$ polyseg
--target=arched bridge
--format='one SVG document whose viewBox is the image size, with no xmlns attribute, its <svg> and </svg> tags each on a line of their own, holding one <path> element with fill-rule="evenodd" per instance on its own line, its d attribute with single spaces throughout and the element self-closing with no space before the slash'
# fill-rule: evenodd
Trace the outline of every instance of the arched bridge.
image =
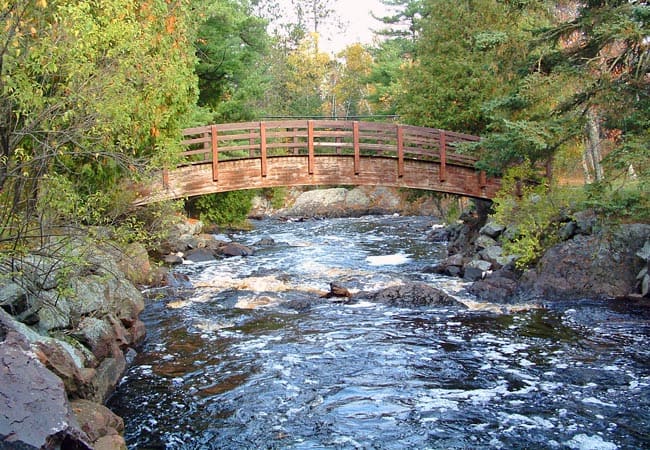
<svg viewBox="0 0 650 450">
<path fill-rule="evenodd" d="M 227 191 L 297 185 L 378 185 L 422 189 L 486 199 L 492 199 L 500 186 L 499 179 L 488 179 L 485 174 L 474 169 L 475 159 L 455 152 L 459 143 L 479 141 L 479 137 L 436 129 L 386 123 L 328 120 L 290 120 L 210 125 L 184 130 L 184 150 L 177 168 L 162 171 L 160 180 L 149 187 L 135 203 L 139 204 Z"/>
</svg>

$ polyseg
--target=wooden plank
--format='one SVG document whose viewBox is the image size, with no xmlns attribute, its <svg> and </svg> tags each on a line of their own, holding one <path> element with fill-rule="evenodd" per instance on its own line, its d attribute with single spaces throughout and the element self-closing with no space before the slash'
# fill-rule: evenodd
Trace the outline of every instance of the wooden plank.
<svg viewBox="0 0 650 450">
<path fill-rule="evenodd" d="M 315 125 L 315 128 L 331 128 L 344 129 L 351 130 L 353 126 L 353 121 L 333 120 L 318 120 L 314 121 Z"/>
<path fill-rule="evenodd" d="M 211 138 L 212 160 L 212 178 L 214 182 L 218 181 L 218 134 L 216 125 L 211 125 Z"/>
<path fill-rule="evenodd" d="M 266 130 L 266 126 L 264 122 L 260 122 L 259 126 L 260 142 L 261 166 L 261 176 L 266 178 L 267 174 L 267 153 Z"/>
<path fill-rule="evenodd" d="M 315 161 L 314 150 L 314 121 L 310 120 L 308 123 L 308 172 L 311 176 L 314 172 Z"/>
<path fill-rule="evenodd" d="M 359 133 L 359 123 L 355 121 L 353 124 L 353 136 L 354 158 L 354 171 L 355 175 L 359 175 L 360 171 L 360 156 Z"/>
<path fill-rule="evenodd" d="M 207 133 L 200 137 L 189 139 L 188 139 L 181 141 L 182 146 L 187 146 L 197 144 L 203 144 L 210 141 Z"/>
<path fill-rule="evenodd" d="M 209 149 L 202 149 L 198 150 L 191 150 L 182 152 L 181 155 L 186 156 L 196 155 L 205 154 L 211 154 L 211 150 Z"/>
<path fill-rule="evenodd" d="M 479 184 L 480 188 L 485 188 L 487 185 L 487 179 L 486 172 L 484 171 L 480 171 L 479 174 Z"/>
<path fill-rule="evenodd" d="M 202 134 L 206 133 L 210 131 L 210 126 L 202 126 L 200 127 L 196 127 L 184 129 L 182 132 L 183 136 L 188 136 L 193 135 Z"/>
<path fill-rule="evenodd" d="M 257 129 L 259 125 L 259 122 L 243 122 L 239 123 L 218 124 L 216 125 L 218 130 L 222 135 L 224 132 L 235 131 L 248 131 L 252 129 Z"/>
<path fill-rule="evenodd" d="M 404 176 L 404 156 L 403 135 L 403 131 L 401 125 L 397 125 L 396 131 L 397 135 L 397 142 L 398 164 L 398 177 L 401 178 Z"/>
<path fill-rule="evenodd" d="M 439 178 L 440 182 L 446 181 L 446 164 L 447 160 L 446 155 L 446 136 L 444 131 L 441 131 L 440 136 L 440 163 Z"/>
</svg>

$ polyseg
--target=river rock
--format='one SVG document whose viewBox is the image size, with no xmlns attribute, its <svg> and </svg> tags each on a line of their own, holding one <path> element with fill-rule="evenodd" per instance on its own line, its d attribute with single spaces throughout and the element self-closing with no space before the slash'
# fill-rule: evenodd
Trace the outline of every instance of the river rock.
<svg viewBox="0 0 650 450">
<path fill-rule="evenodd" d="M 93 381 L 93 393 L 87 397 L 89 400 L 100 403 L 104 403 L 108 397 L 114 390 L 122 376 L 126 368 L 126 358 L 121 354 L 113 358 L 104 359 L 96 369 L 97 373 Z"/>
<path fill-rule="evenodd" d="M 118 353 L 121 354 L 116 335 L 113 328 L 109 322 L 93 317 L 84 317 L 75 331 L 75 335 L 84 345 L 88 346 L 98 360 L 102 360 L 109 357 L 115 357 Z"/>
<path fill-rule="evenodd" d="M 450 234 L 449 230 L 445 227 L 437 227 L 428 232 L 427 238 L 429 241 L 438 243 L 445 242 L 449 241 Z"/>
<path fill-rule="evenodd" d="M 460 276 L 462 273 L 462 268 L 465 262 L 465 258 L 462 254 L 458 253 L 450 256 L 436 265 L 431 267 L 427 267 L 423 269 L 423 272 L 428 273 L 433 273 L 442 274 L 450 276 Z"/>
<path fill-rule="evenodd" d="M 373 302 L 384 304 L 388 306 L 399 307 L 443 306 L 454 306 L 466 308 L 466 306 L 454 298 L 450 295 L 439 289 L 420 282 L 407 282 L 403 284 L 389 287 L 376 292 L 364 293 L 360 297 Z"/>
<path fill-rule="evenodd" d="M 259 247 L 270 247 L 275 245 L 276 244 L 275 240 L 269 237 L 266 237 L 261 239 L 254 244 L 254 246 Z"/>
<path fill-rule="evenodd" d="M 344 188 L 334 188 L 330 189 L 319 189 L 302 192 L 295 201 L 292 207 L 285 211 L 284 214 L 291 217 L 335 216 L 340 215 L 344 207 L 347 190 Z"/>
<path fill-rule="evenodd" d="M 165 264 L 172 265 L 179 265 L 183 263 L 183 257 L 179 254 L 175 253 L 173 254 L 169 254 L 164 256 L 162 260 Z"/>
<path fill-rule="evenodd" d="M 485 249 L 491 247 L 497 246 L 498 244 L 496 240 L 486 235 L 479 235 L 476 239 L 474 243 L 474 244 L 479 250 L 481 249 Z"/>
<path fill-rule="evenodd" d="M 352 297 L 352 295 L 348 289 L 340 284 L 336 282 L 330 282 L 330 291 L 326 294 L 320 297 L 325 298 L 346 298 L 348 299 Z"/>
<path fill-rule="evenodd" d="M 57 329 L 66 329 L 70 327 L 71 315 L 72 309 L 69 300 L 55 291 L 41 291 L 35 299 L 35 303 L 40 305 L 37 312 L 39 321 L 38 324 L 40 330 L 44 332 Z"/>
<path fill-rule="evenodd" d="M 475 281 L 480 279 L 484 277 L 485 273 L 491 269 L 492 265 L 490 262 L 481 260 L 471 260 L 463 266 L 463 278 L 468 281 Z"/>
<path fill-rule="evenodd" d="M 479 231 L 480 234 L 485 235 L 491 238 L 495 239 L 499 237 L 504 231 L 506 227 L 493 221 L 490 221 L 484 225 Z"/>
<path fill-rule="evenodd" d="M 515 273 L 510 270 L 503 269 L 489 273 L 486 277 L 475 282 L 468 288 L 469 292 L 473 294 L 481 301 L 493 303 L 514 303 L 516 300 L 515 294 L 518 288 L 517 277 Z"/>
<path fill-rule="evenodd" d="M 359 188 L 354 188 L 346 193 L 344 204 L 345 208 L 353 212 L 359 213 L 363 213 L 368 210 L 371 205 L 371 201 L 369 197 L 363 189 Z"/>
<path fill-rule="evenodd" d="M 99 439 L 105 436 L 118 435 L 124 431 L 124 421 L 103 405 L 82 399 L 71 401 L 71 407 L 76 417 L 80 427 L 86 434 L 89 440 L 94 443 Z"/>
<path fill-rule="evenodd" d="M 576 233 L 585 235 L 589 235 L 593 233 L 598 220 L 597 214 L 592 210 L 585 210 L 577 212 L 573 216 L 573 221 L 576 225 Z"/>
<path fill-rule="evenodd" d="M 29 349 L 27 344 L 16 332 L 10 331 L 3 335 L 0 344 L 0 448 L 17 450 L 70 448 L 85 450 L 90 450 L 91 446 L 71 411 L 62 381 L 42 364 Z"/>
<path fill-rule="evenodd" d="M 215 260 L 215 255 L 213 251 L 206 248 L 202 248 L 198 249 L 194 249 L 189 251 L 185 253 L 185 260 L 195 263 L 209 262 Z"/>
<path fill-rule="evenodd" d="M 53 373 L 61 379 L 63 383 L 68 396 L 74 398 L 82 398 L 92 394 L 93 388 L 92 381 L 96 375 L 95 369 L 91 368 L 86 368 L 82 362 L 77 358 L 73 357 L 69 351 L 61 345 L 59 341 L 53 340 L 48 341 L 42 341 L 35 343 L 36 353 L 40 361 Z"/>
<path fill-rule="evenodd" d="M 93 444 L 94 450 L 128 450 L 125 442 L 123 437 L 119 435 L 108 435 L 100 438 Z"/>
<path fill-rule="evenodd" d="M 253 249 L 242 244 L 237 243 L 233 242 L 229 242 L 222 246 L 220 250 L 221 254 L 228 257 L 243 256 L 250 256 L 254 254 L 254 250 Z"/>
<path fill-rule="evenodd" d="M 118 259 L 118 266 L 127 279 L 137 285 L 145 285 L 152 284 L 155 272 L 152 268 L 146 248 L 139 242 L 129 244 L 121 251 L 121 255 Z"/>
<path fill-rule="evenodd" d="M 599 233 L 591 235 L 578 234 L 571 240 L 555 245 L 544 254 L 535 268 L 525 272 L 521 280 L 519 294 L 526 299 L 535 298 L 542 298 L 548 301 L 587 298 L 611 298 L 624 297 L 635 291 L 636 278 L 643 265 L 636 255 L 650 236 L 650 225 L 640 224 L 625 224 L 607 233 Z"/>
</svg>

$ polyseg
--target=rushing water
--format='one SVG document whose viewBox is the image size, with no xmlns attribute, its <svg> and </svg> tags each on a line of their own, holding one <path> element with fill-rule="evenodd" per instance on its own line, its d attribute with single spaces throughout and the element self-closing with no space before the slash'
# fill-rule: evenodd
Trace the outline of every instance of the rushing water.
<svg viewBox="0 0 650 450">
<path fill-rule="evenodd" d="M 125 419 L 128 448 L 147 449 L 415 449 L 506 448 L 650 449 L 650 328 L 647 314 L 617 305 L 586 301 L 535 309 L 499 311 L 489 305 L 474 304 L 456 280 L 422 273 L 422 269 L 444 256 L 444 249 L 424 240 L 431 223 L 425 218 L 378 217 L 289 223 L 261 221 L 256 230 L 234 236 L 236 241 L 252 245 L 269 236 L 276 244 L 260 248 L 253 257 L 229 259 L 201 265 L 183 265 L 179 270 L 189 275 L 196 289 L 151 301 L 143 315 L 149 338 L 108 405 Z M 318 299 L 334 280 L 354 290 L 376 290 L 405 280 L 425 281 L 455 294 L 472 308 L 395 308 L 362 302 L 345 304 Z"/>
</svg>

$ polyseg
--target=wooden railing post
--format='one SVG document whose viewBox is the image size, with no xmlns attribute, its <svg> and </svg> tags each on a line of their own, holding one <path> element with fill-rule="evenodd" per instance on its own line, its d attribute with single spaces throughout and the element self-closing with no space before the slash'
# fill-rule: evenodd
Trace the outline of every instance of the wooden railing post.
<svg viewBox="0 0 650 450">
<path fill-rule="evenodd" d="M 267 153 L 266 130 L 266 125 L 264 122 L 260 122 L 259 126 L 260 142 L 261 167 L 261 176 L 266 178 L 267 174 Z"/>
<path fill-rule="evenodd" d="M 249 147 L 249 157 L 253 158 L 255 155 L 255 146 L 256 148 L 255 140 L 255 136 L 254 129 L 250 128 Z"/>
<path fill-rule="evenodd" d="M 214 182 L 218 181 L 218 163 L 219 165 L 218 156 L 218 134 L 216 125 L 211 125 L 211 139 L 212 161 L 212 177 Z"/>
<path fill-rule="evenodd" d="M 293 127 L 293 145 L 294 143 L 293 150 L 293 154 L 295 155 L 299 155 L 300 151 L 300 150 L 297 144 L 299 143 L 298 132 L 298 128 Z"/>
<path fill-rule="evenodd" d="M 398 177 L 401 178 L 404 176 L 404 150 L 403 133 L 403 129 L 401 125 L 397 125 L 396 131 L 397 135 L 397 144 L 398 166 Z"/>
<path fill-rule="evenodd" d="M 359 122 L 354 120 L 353 125 L 353 137 L 354 159 L 354 172 L 357 176 L 360 172 L 360 156 L 359 133 Z"/>
<path fill-rule="evenodd" d="M 308 124 L 308 172 L 311 176 L 314 172 L 315 159 L 314 148 L 314 121 L 309 119 Z"/>
<path fill-rule="evenodd" d="M 446 179 L 446 135 L 444 130 L 440 130 L 439 140 L 440 142 L 439 156 L 440 158 L 439 181 L 443 183 Z"/>
</svg>

